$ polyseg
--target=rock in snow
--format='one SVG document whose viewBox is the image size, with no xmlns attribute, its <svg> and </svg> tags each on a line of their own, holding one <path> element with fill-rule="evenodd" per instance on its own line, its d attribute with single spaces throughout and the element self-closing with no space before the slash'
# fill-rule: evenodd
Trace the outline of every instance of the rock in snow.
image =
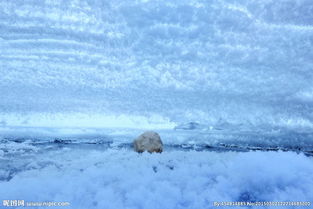
<svg viewBox="0 0 313 209">
<path fill-rule="evenodd" d="M 145 132 L 135 139 L 133 144 L 134 146 L 134 150 L 137 152 L 142 152 L 147 151 L 151 153 L 154 152 L 161 153 L 163 150 L 163 144 L 160 137 L 158 133 L 152 131 L 148 131 L 146 132 Z"/>
</svg>

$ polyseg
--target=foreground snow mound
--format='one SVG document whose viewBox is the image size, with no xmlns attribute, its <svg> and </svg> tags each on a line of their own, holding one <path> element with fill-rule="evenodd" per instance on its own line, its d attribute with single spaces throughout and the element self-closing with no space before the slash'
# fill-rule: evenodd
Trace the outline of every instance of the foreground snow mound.
<svg viewBox="0 0 313 209">
<path fill-rule="evenodd" d="M 27 201 L 65 201 L 70 203 L 68 208 L 83 209 L 104 208 L 121 209 L 125 208 L 132 209 L 143 208 L 147 209 L 182 208 L 192 208 L 196 209 L 213 208 L 214 201 L 313 201 L 313 160 L 301 154 L 286 152 L 257 152 L 237 153 L 231 152 L 223 153 L 190 151 L 190 152 L 179 151 L 165 152 L 161 154 L 137 153 L 126 150 L 119 150 L 109 149 L 105 151 L 87 150 L 80 150 L 69 148 L 65 148 L 42 155 L 37 155 L 37 159 L 29 159 L 29 165 L 25 170 L 18 173 L 10 180 L 0 182 L 0 198 L 5 199 L 21 199 Z M 282 208 L 294 208 L 286 206 Z"/>
</svg>

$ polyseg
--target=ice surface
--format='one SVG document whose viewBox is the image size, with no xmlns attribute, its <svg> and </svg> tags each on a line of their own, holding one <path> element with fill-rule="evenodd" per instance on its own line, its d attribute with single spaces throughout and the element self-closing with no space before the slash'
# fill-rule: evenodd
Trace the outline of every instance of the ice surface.
<svg viewBox="0 0 313 209">
<path fill-rule="evenodd" d="M 163 143 L 171 149 L 181 148 L 184 147 L 189 150 L 206 150 L 208 149 L 217 151 L 220 150 L 235 150 L 239 151 L 256 150 L 289 150 L 303 152 L 309 155 L 313 155 L 313 133 L 310 131 L 298 130 L 296 131 L 281 129 L 268 130 L 267 128 L 263 129 L 260 127 L 256 130 L 247 130 L 237 126 L 235 127 L 224 126 L 204 128 L 200 124 L 188 130 L 189 124 L 184 124 L 173 129 L 153 129 L 161 135 Z M 4 127 L 0 129 L 0 141 L 3 145 L 14 142 L 33 145 L 58 142 L 68 142 L 71 144 L 108 144 L 111 146 L 130 146 L 133 140 L 143 133 L 147 129 L 105 128 L 47 128 L 37 127 L 33 128 L 27 127 Z"/>
<path fill-rule="evenodd" d="M 296 129 L 301 128 L 312 129 L 313 74 L 312 67 L 313 25 L 312 0 L 295 1 L 291 0 L 242 0 L 238 1 L 218 0 L 209 1 L 187 0 L 162 1 L 156 0 L 143 1 L 111 0 L 104 1 L 72 0 L 45 1 L 18 0 L 0 2 L 0 126 L 91 127 L 123 127 L 132 128 L 140 126 L 152 128 L 171 127 L 184 123 L 195 122 L 212 126 L 222 121 L 232 124 L 248 126 L 278 126 Z"/>
<path fill-rule="evenodd" d="M 5 171 L 1 169 L 0 174 L 3 179 L 0 183 L 0 196 L 4 199 L 22 199 L 26 201 L 60 201 L 70 202 L 71 206 L 66 208 L 80 209 L 93 208 L 131 208 L 135 209 L 144 208 L 148 209 L 167 208 L 192 208 L 196 209 L 213 208 L 213 201 L 313 201 L 313 160 L 301 154 L 286 152 L 253 152 L 241 153 L 229 152 L 225 153 L 186 151 L 166 151 L 161 154 L 151 154 L 147 153 L 139 154 L 126 149 L 118 150 L 111 149 L 107 150 L 81 149 L 67 147 L 35 155 L 27 154 L 23 156 L 24 167 L 20 166 L 21 170 L 15 170 L 15 174 L 11 174 L 10 182 L 5 180 Z M 278 208 L 294 208 L 292 207 L 274 207 Z M 255 208 L 253 207 L 239 207 L 243 208 Z"/>
</svg>

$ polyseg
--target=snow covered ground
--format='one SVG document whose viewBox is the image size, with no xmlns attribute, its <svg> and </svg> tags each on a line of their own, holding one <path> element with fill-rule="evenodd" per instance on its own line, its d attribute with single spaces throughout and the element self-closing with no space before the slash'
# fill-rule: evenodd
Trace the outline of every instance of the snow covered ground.
<svg viewBox="0 0 313 209">
<path fill-rule="evenodd" d="M 313 159 L 294 152 L 263 152 L 259 151 L 241 152 L 216 152 L 188 150 L 166 150 L 161 154 L 135 153 L 128 147 L 108 147 L 104 144 L 70 144 L 57 142 L 46 145 L 33 144 L 16 140 L 16 142 L 2 143 L 0 151 L 0 197 L 4 200 L 23 200 L 27 202 L 69 202 L 70 206 L 59 207 L 61 208 L 86 209 L 122 209 L 126 208 L 135 209 L 193 208 L 195 209 L 214 208 L 214 202 L 235 201 L 251 202 L 262 201 L 313 201 Z M 298 208 L 292 206 L 274 207 L 275 208 Z M 256 207 L 241 206 L 240 208 L 261 208 Z M 50 207 L 27 207 L 31 208 L 52 208 Z"/>
</svg>

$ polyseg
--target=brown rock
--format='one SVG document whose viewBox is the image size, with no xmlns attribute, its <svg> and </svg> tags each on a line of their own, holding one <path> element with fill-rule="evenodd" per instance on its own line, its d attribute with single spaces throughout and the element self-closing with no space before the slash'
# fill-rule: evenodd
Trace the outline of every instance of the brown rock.
<svg viewBox="0 0 313 209">
<path fill-rule="evenodd" d="M 158 133 L 151 131 L 147 131 L 142 134 L 135 139 L 133 144 L 134 146 L 134 150 L 141 153 L 142 152 L 147 151 L 151 153 L 154 152 L 161 153 L 163 150 L 163 144 L 160 137 Z"/>
</svg>

